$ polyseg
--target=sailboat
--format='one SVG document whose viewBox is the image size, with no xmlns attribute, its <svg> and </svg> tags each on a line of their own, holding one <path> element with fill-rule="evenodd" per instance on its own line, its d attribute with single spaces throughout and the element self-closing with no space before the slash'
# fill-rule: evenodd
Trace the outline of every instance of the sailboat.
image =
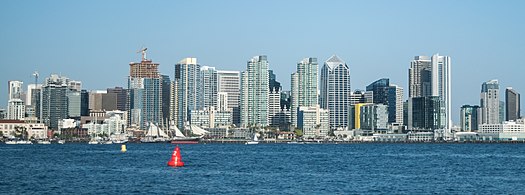
<svg viewBox="0 0 525 195">
<path fill-rule="evenodd" d="M 144 138 L 141 139 L 141 143 L 158 143 L 167 142 L 169 137 L 165 132 L 156 125 L 150 122 L 148 130 Z"/>
<path fill-rule="evenodd" d="M 175 125 L 172 125 L 173 129 L 175 132 L 175 136 L 172 138 L 171 143 L 174 144 L 197 144 L 200 140 L 208 131 L 205 130 L 199 127 L 194 125 L 190 125 L 189 128 L 192 132 L 193 134 L 198 135 L 200 136 L 198 137 L 188 137 L 183 134 Z"/>
<path fill-rule="evenodd" d="M 252 141 L 248 141 L 244 144 L 248 145 L 252 145 L 259 144 L 258 137 L 257 138 L 257 133 L 254 133 L 254 137 Z"/>
</svg>

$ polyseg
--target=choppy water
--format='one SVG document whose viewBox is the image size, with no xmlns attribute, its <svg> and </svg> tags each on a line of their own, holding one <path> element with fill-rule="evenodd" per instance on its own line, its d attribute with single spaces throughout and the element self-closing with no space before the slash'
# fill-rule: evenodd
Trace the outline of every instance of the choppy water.
<svg viewBox="0 0 525 195">
<path fill-rule="evenodd" d="M 74 194 L 79 193 L 100 194 L 145 193 L 168 194 L 322 194 L 376 193 L 417 194 L 427 193 L 450 194 L 503 194 L 525 194 L 525 145 L 521 144 L 361 144 L 339 145 L 297 145 L 275 144 L 248 145 L 220 144 L 194 145 L 180 145 L 183 160 L 187 166 L 180 168 L 174 168 L 166 166 L 174 146 L 169 144 L 127 144 L 128 152 L 120 153 L 120 145 L 64 144 L 66 145 L 0 145 L 0 194 Z"/>
</svg>

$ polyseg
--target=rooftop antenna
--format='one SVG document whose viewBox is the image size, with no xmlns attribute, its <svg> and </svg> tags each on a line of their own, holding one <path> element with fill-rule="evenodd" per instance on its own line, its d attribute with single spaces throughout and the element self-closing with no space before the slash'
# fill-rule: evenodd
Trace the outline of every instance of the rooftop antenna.
<svg viewBox="0 0 525 195">
<path fill-rule="evenodd" d="M 145 61 L 147 58 L 146 50 L 148 49 L 145 47 L 144 47 L 140 50 L 136 52 L 138 53 L 142 53 L 142 61 Z"/>
</svg>

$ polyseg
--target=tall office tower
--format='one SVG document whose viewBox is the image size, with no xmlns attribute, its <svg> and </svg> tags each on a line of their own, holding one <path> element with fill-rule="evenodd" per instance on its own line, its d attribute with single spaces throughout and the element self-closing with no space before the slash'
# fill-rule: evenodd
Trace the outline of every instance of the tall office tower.
<svg viewBox="0 0 525 195">
<path fill-rule="evenodd" d="M 373 82 L 373 83 L 367 86 L 366 87 L 366 91 L 372 91 L 373 93 L 373 103 L 376 104 L 381 104 L 388 105 L 388 89 L 390 85 L 389 80 L 388 78 L 383 78 Z"/>
<path fill-rule="evenodd" d="M 408 129 L 413 130 L 423 130 L 425 131 L 439 129 L 443 129 L 445 126 L 445 107 L 443 104 L 443 102 L 439 96 L 431 96 L 429 97 L 415 97 L 409 99 L 408 108 Z"/>
<path fill-rule="evenodd" d="M 281 97 L 280 88 L 278 87 L 274 87 L 276 88 L 270 89 L 268 99 L 268 115 L 269 125 L 276 127 L 281 125 L 280 123 L 284 121 L 282 120 L 281 119 L 281 114 L 280 116 L 281 108 L 280 103 Z"/>
<path fill-rule="evenodd" d="M 80 94 L 81 96 L 81 116 L 89 116 L 89 92 L 86 90 L 81 90 Z M 124 98 L 126 98 L 125 96 Z"/>
<path fill-rule="evenodd" d="M 179 129 L 184 129 L 185 125 L 190 122 L 190 114 L 191 110 L 198 110 L 201 104 L 200 99 L 202 90 L 200 90 L 201 86 L 200 67 L 201 67 L 197 62 L 197 58 L 185 58 L 175 65 L 175 78 L 177 85 L 177 102 L 178 104 L 177 125 Z"/>
<path fill-rule="evenodd" d="M 461 108 L 460 115 L 461 131 L 464 132 L 473 132 L 478 130 L 478 126 L 480 117 L 479 113 L 480 109 L 480 107 L 476 105 L 473 106 L 469 105 L 463 105 Z"/>
<path fill-rule="evenodd" d="M 362 106 L 360 106 L 360 129 L 371 130 L 375 131 L 376 130 L 386 130 L 388 127 L 388 114 L 387 105 L 381 104 L 366 104 Z"/>
<path fill-rule="evenodd" d="M 159 64 L 152 62 L 152 60 L 146 58 L 146 49 L 143 49 L 141 62 L 130 62 L 130 74 L 128 78 L 128 88 L 129 92 L 128 97 L 128 126 L 139 128 L 143 130 L 147 129 L 149 123 L 157 124 L 161 125 L 162 111 L 162 104 L 161 106 L 162 98 L 162 80 L 158 70 Z"/>
<path fill-rule="evenodd" d="M 218 93 L 226 93 L 228 101 L 228 107 L 232 112 L 232 120 L 234 125 L 240 125 L 240 109 L 239 105 L 240 97 L 240 71 L 224 71 L 220 70 L 217 71 L 218 89 L 217 88 Z"/>
<path fill-rule="evenodd" d="M 332 55 L 324 64 L 321 70 L 320 81 L 320 97 L 319 101 L 321 108 L 328 109 L 330 117 L 330 125 L 331 131 L 340 128 L 346 129 L 348 125 L 348 111 L 350 104 L 350 95 L 351 91 L 350 82 L 350 71 L 348 66 L 345 62 L 335 55 Z"/>
<path fill-rule="evenodd" d="M 170 77 L 167 75 L 161 75 L 162 82 L 161 80 L 162 86 L 162 107 L 162 126 L 165 126 L 169 124 L 170 120 L 170 108 L 171 96 L 170 98 L 171 90 L 171 84 Z"/>
<path fill-rule="evenodd" d="M 116 106 L 117 110 L 123 111 L 127 111 L 127 107 L 126 109 L 127 103 L 127 90 L 121 87 L 116 87 L 112 88 L 107 88 L 107 94 L 115 94 L 116 96 Z M 169 98 L 169 93 L 168 96 Z"/>
<path fill-rule="evenodd" d="M 82 104 L 81 100 L 81 92 L 79 91 L 68 91 L 66 95 L 67 96 L 68 104 L 68 117 L 71 118 L 80 118 L 81 114 L 81 108 Z"/>
<path fill-rule="evenodd" d="M 520 118 L 521 118 L 520 113 L 520 95 L 517 91 L 510 87 L 508 87 L 507 89 L 506 87 L 505 97 L 506 107 L 505 112 L 506 110 L 506 121 L 515 121 Z"/>
<path fill-rule="evenodd" d="M 256 56 L 247 62 L 247 69 L 242 72 L 241 79 L 240 109 L 241 121 L 241 126 L 247 127 L 254 126 L 264 127 L 268 126 L 269 120 L 268 121 L 269 97 L 269 76 L 268 72 L 269 64 L 265 55 Z"/>
<path fill-rule="evenodd" d="M 480 124 L 500 124 L 500 108 L 499 89 L 499 85 L 498 80 L 491 80 L 483 83 L 482 85 L 480 97 L 480 106 L 482 111 L 481 113 L 482 119 Z"/>
<path fill-rule="evenodd" d="M 394 123 L 403 124 L 403 97 L 404 93 L 402 88 L 396 85 L 391 84 L 388 88 L 388 122 L 390 123 Z"/>
<path fill-rule="evenodd" d="M 42 86 L 42 96 L 41 113 L 41 117 L 40 121 L 44 123 L 51 129 L 57 130 L 59 126 L 58 127 L 58 122 L 63 119 L 68 119 L 68 98 L 67 96 L 70 90 L 69 86 L 69 79 L 58 75 L 52 74 L 50 77 L 46 78 Z"/>
<path fill-rule="evenodd" d="M 81 81 L 77 81 L 71 80 L 68 82 L 68 87 L 70 91 L 79 91 L 77 92 L 81 91 L 82 87 L 82 85 Z"/>
<path fill-rule="evenodd" d="M 200 103 L 199 109 L 209 108 L 209 107 L 213 106 L 217 109 L 217 104 L 218 82 L 218 74 L 214 67 L 202 66 L 200 72 L 201 81 L 201 86 L 200 88 L 201 92 L 201 96 L 198 98 L 201 98 Z"/>
<path fill-rule="evenodd" d="M 23 92 L 22 88 L 23 82 L 19 81 L 8 81 L 8 100 L 7 115 L 7 119 L 19 120 L 24 118 L 25 116 L 25 104 L 22 99 L 22 92 Z"/>
<path fill-rule="evenodd" d="M 92 111 L 100 111 L 104 110 L 103 107 L 103 99 L 104 99 L 103 95 L 107 94 L 107 91 L 105 90 L 93 90 L 89 92 L 89 110 Z M 109 100 L 109 98 L 106 98 L 106 100 Z"/>
<path fill-rule="evenodd" d="M 499 119 L 500 123 L 504 123 L 503 122 L 505 119 L 505 114 L 506 112 L 505 107 L 506 109 L 505 104 L 505 102 L 500 100 L 499 109 Z"/>
<path fill-rule="evenodd" d="M 305 138 L 324 137 L 328 135 L 330 130 L 329 123 L 329 111 L 325 109 L 321 109 L 319 105 L 311 107 L 299 107 L 297 116 L 298 125 L 297 127 L 303 131 L 303 135 Z"/>
<path fill-rule="evenodd" d="M 318 105 L 318 97 L 317 93 L 318 89 L 318 65 L 317 58 L 304 58 L 303 60 L 297 63 L 297 69 L 295 73 L 292 73 L 291 80 L 291 107 L 290 111 L 291 113 L 292 125 L 297 128 L 297 116 L 298 108 L 303 106 L 306 107 L 312 107 Z"/>
<path fill-rule="evenodd" d="M 431 57 L 423 56 L 415 56 L 414 60 L 412 61 L 409 70 L 409 98 L 424 97 L 439 97 L 443 102 L 445 119 L 443 128 L 446 129 L 447 134 L 450 134 L 450 130 L 452 125 L 451 114 L 451 58 L 447 56 L 441 56 L 436 54 Z"/>
</svg>

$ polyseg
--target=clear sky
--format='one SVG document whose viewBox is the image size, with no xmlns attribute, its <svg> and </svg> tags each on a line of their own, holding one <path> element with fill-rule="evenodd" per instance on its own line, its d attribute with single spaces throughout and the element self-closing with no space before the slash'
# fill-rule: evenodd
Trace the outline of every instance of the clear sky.
<svg viewBox="0 0 525 195">
<path fill-rule="evenodd" d="M 321 64 L 335 53 L 350 65 L 352 90 L 363 89 L 374 80 L 385 77 L 407 90 L 409 64 L 414 56 L 438 53 L 452 57 L 452 75 L 453 121 L 459 122 L 459 107 L 464 104 L 479 104 L 479 95 L 482 82 L 499 78 L 503 100 L 504 88 L 511 86 L 521 93 L 525 93 L 525 70 L 522 58 L 525 53 L 525 1 L 444 0 L 432 1 L 413 0 L 327 1 L 286 0 L 254 1 L 239 0 L 203 1 L 198 0 L 186 1 L 71 1 L 67 0 L 29 1 L 6 0 L 0 2 L 0 83 L 0 108 L 7 106 L 7 80 L 23 80 L 25 85 L 32 83 L 31 73 L 36 70 L 40 72 L 42 78 L 57 73 L 82 82 L 84 89 L 103 89 L 116 86 L 126 86 L 126 77 L 129 71 L 129 61 L 140 61 L 140 55 L 136 53 L 142 46 L 148 47 L 148 57 L 159 63 L 161 72 L 173 78 L 174 64 L 186 57 L 196 57 L 201 65 L 214 66 L 221 70 L 245 70 L 247 60 L 256 55 L 266 55 L 284 89 L 289 90 L 291 73 L 295 71 L 297 62 L 306 57 L 317 57 Z"/>
</svg>

